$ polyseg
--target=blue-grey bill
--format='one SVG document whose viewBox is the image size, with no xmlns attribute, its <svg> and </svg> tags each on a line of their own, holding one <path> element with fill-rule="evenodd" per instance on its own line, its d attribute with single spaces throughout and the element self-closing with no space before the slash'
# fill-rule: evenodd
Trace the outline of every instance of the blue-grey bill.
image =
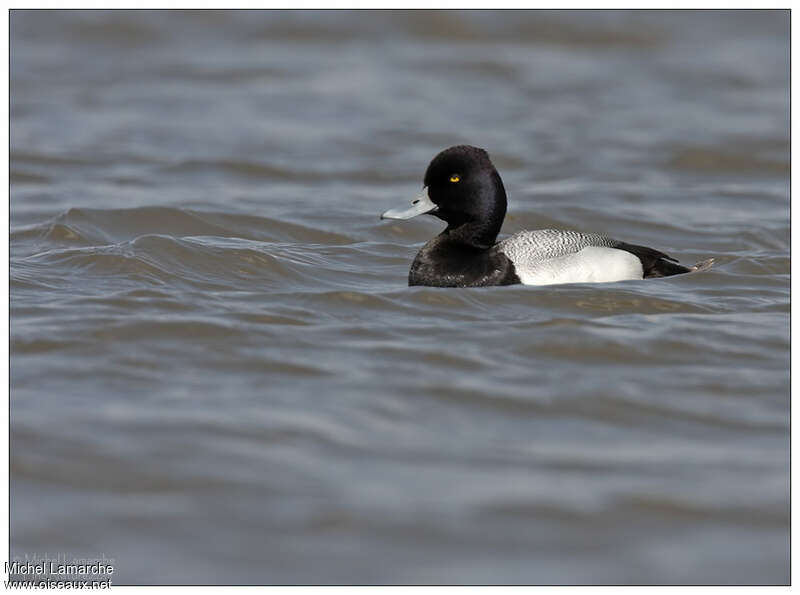
<svg viewBox="0 0 800 595">
<path fill-rule="evenodd" d="M 394 219 L 403 220 L 412 218 L 419 215 L 429 213 L 433 211 L 437 208 L 436 204 L 432 202 L 428 195 L 427 187 L 422 193 L 413 200 L 411 208 L 405 209 L 391 209 L 385 212 L 381 215 L 381 219 Z"/>
</svg>

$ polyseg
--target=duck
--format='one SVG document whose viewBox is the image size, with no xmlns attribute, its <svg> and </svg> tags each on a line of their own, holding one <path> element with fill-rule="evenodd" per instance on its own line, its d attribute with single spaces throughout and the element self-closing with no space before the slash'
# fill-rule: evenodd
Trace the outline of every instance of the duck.
<svg viewBox="0 0 800 595">
<path fill-rule="evenodd" d="M 686 267 L 660 250 L 619 241 L 601 234 L 565 230 L 545 229 L 519 232 L 497 242 L 507 210 L 507 198 L 502 180 L 486 150 L 468 145 L 457 145 L 443 150 L 432 159 L 425 173 L 422 193 L 413 199 L 409 208 L 390 209 L 381 214 L 381 219 L 406 220 L 421 215 L 433 215 L 448 224 L 441 233 L 425 243 L 412 262 L 408 278 L 409 286 L 470 287 L 515 285 L 545 285 L 575 283 L 601 283 L 666 277 L 707 270 L 713 264 L 713 258 Z"/>
</svg>

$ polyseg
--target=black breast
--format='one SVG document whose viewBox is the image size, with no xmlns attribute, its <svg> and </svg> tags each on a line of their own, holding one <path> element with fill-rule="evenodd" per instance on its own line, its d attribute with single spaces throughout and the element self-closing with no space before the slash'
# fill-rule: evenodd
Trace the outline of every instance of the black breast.
<svg viewBox="0 0 800 595">
<path fill-rule="evenodd" d="M 417 285 L 447 287 L 471 287 L 519 284 L 521 282 L 515 271 L 513 264 L 506 255 L 493 248 L 486 249 L 448 242 L 440 236 L 431 240 L 420 250 L 412 264 L 409 274 L 409 286 Z"/>
</svg>

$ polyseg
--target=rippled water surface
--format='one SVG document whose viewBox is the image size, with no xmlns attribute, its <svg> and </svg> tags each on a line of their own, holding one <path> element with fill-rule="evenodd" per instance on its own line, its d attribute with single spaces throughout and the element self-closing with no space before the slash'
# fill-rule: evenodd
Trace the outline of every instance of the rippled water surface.
<svg viewBox="0 0 800 595">
<path fill-rule="evenodd" d="M 786 583 L 789 579 L 789 12 L 104 12 L 16 12 L 11 17 L 11 535 L 16 557 L 44 552 L 113 558 L 119 583 Z M 443 227 L 437 219 L 381 223 L 378 213 L 408 203 L 434 153 L 458 142 L 486 147 L 501 173 L 511 201 L 503 233 L 548 226 L 593 231 L 663 250 L 689 263 L 713 256 L 717 262 L 710 272 L 661 280 L 597 285 L 444 289 L 406 287 L 408 267 L 419 246 Z"/>
</svg>

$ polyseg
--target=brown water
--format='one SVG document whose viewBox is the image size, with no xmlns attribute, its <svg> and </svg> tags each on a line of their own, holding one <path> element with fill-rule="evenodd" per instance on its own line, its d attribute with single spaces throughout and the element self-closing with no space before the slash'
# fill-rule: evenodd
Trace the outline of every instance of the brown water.
<svg viewBox="0 0 800 595">
<path fill-rule="evenodd" d="M 114 558 L 118 583 L 784 583 L 789 580 L 789 12 L 104 12 L 12 12 L 11 17 L 11 541 L 13 556 L 53 553 Z M 486 147 L 502 174 L 511 202 L 503 233 L 552 226 L 596 232 L 661 249 L 687 262 L 715 256 L 711 272 L 662 280 L 596 285 L 443 289 L 406 287 L 407 269 L 418 247 L 443 227 L 439 221 L 380 222 L 379 212 L 408 203 L 434 153 L 457 142 Z"/>
</svg>

